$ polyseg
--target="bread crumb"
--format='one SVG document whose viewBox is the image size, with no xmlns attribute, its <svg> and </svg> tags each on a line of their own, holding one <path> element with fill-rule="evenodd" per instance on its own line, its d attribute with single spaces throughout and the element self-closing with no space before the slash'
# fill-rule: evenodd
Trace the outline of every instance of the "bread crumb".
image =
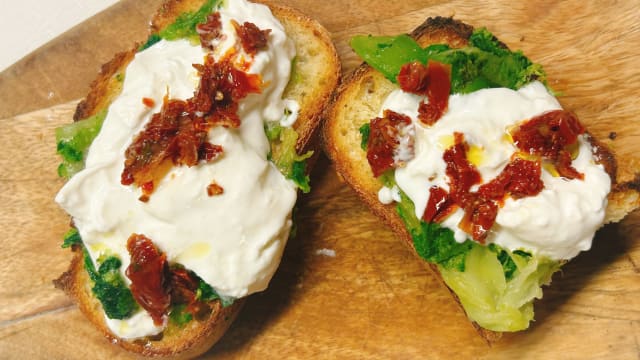
<svg viewBox="0 0 640 360">
<path fill-rule="evenodd" d="M 336 257 L 336 253 L 335 250 L 323 248 L 324 249 L 320 249 L 316 250 L 315 254 L 318 255 L 322 255 L 330 257 Z"/>
</svg>

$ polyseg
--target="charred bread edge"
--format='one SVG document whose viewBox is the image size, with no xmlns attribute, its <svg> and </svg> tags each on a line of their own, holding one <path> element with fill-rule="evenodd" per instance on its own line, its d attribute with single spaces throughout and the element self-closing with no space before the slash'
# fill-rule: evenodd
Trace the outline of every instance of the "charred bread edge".
<svg viewBox="0 0 640 360">
<path fill-rule="evenodd" d="M 325 150 L 333 162 L 339 176 L 343 177 L 374 214 L 383 219 L 401 239 L 404 244 L 422 261 L 425 261 L 416 253 L 411 235 L 396 212 L 394 204 L 385 205 L 379 202 L 377 195 L 377 190 L 381 186 L 377 179 L 369 172 L 370 179 L 363 179 L 361 174 L 354 174 L 348 169 L 352 167 L 340 153 L 341 149 L 328 138 L 335 136 L 332 122 L 328 120 L 324 126 L 323 139 Z M 638 193 L 640 189 L 640 174 L 632 181 L 618 184 L 617 177 L 617 164 L 614 154 L 601 142 L 587 132 L 588 139 L 593 147 L 596 158 L 604 166 L 605 170 L 611 177 L 612 187 L 609 197 L 609 202 L 607 223 L 618 221 L 627 213 L 637 207 L 640 200 Z M 422 46 L 434 43 L 447 43 L 452 47 L 462 47 L 468 44 L 468 40 L 474 30 L 472 26 L 450 17 L 430 17 L 409 34 Z M 352 90 L 350 85 L 367 81 L 388 81 L 384 76 L 365 63 L 363 63 L 346 76 L 341 84 L 333 94 L 330 105 L 326 109 L 326 119 L 332 119 L 340 111 L 339 107 L 344 105 L 341 101 L 344 93 Z M 471 322 L 479 334 L 490 344 L 501 337 L 503 333 L 482 328 L 477 323 Z M 610 217 L 609 212 L 612 202 L 622 206 L 621 214 Z M 429 267 L 442 284 L 446 285 L 435 264 L 427 262 Z M 465 311 L 456 294 L 447 286 L 460 308 Z M 371 181 L 376 181 L 377 187 L 373 192 Z M 506 48 L 506 44 L 499 42 Z"/>
<path fill-rule="evenodd" d="M 54 285 L 69 295 L 78 305 L 81 311 L 112 343 L 116 343 L 127 350 L 147 356 L 157 356 L 173 358 L 187 358 L 196 356 L 208 350 L 224 333 L 236 317 L 247 298 L 239 299 L 226 308 L 221 306 L 220 301 L 211 301 L 212 314 L 203 322 L 193 321 L 186 325 L 189 335 L 176 337 L 177 343 L 165 343 L 148 339 L 124 340 L 113 335 L 106 325 L 101 305 L 91 292 L 90 280 L 84 266 L 82 249 L 77 246 L 73 248 L 74 254 L 69 269 L 54 281 Z M 302 106 L 298 119 L 294 127 L 299 135 L 296 148 L 299 153 L 312 149 L 319 148 L 319 142 L 313 138 L 319 130 L 322 119 L 322 112 L 340 78 L 341 72 L 339 59 L 335 47 L 327 30 L 319 23 L 296 9 L 275 4 L 268 1 L 255 1 L 269 6 L 274 15 L 283 25 L 288 33 L 291 29 L 308 31 L 321 45 L 329 58 L 325 59 L 325 68 L 321 72 L 327 78 L 324 85 L 309 84 L 304 87 L 319 88 L 320 96 L 306 101 Z M 136 43 L 131 50 L 118 53 L 108 62 L 103 65 L 97 77 L 92 83 L 87 97 L 77 105 L 73 118 L 76 121 L 92 116 L 108 105 L 119 95 L 121 84 L 117 79 L 117 74 L 124 71 L 137 52 L 140 43 Z M 203 3 L 198 0 L 166 0 L 154 16 L 149 33 L 157 32 L 172 22 L 178 14 L 198 9 Z M 312 161 L 308 161 L 307 173 L 311 169 Z"/>
</svg>

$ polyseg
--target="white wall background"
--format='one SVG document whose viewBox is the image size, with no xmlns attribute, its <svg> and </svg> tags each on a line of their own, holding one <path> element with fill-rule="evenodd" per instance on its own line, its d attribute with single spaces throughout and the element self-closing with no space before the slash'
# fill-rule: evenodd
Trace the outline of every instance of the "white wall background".
<svg viewBox="0 0 640 360">
<path fill-rule="evenodd" d="M 26 55 L 77 24 L 112 5 L 119 0 L 0 0 L 0 71 L 5 69 Z"/>
</svg>

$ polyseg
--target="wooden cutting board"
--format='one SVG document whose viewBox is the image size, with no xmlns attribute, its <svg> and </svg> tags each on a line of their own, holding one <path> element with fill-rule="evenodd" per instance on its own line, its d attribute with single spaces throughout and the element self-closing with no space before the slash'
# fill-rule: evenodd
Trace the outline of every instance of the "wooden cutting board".
<svg viewBox="0 0 640 360">
<path fill-rule="evenodd" d="M 251 296 L 239 318 L 205 358 L 476 358 L 480 359 L 511 358 L 640 359 L 640 212 L 635 212 L 619 224 L 606 226 L 596 236 L 594 247 L 565 266 L 536 305 L 536 321 L 527 332 L 509 334 L 491 347 L 484 343 L 443 288 L 428 271 L 357 199 L 353 192 L 341 183 L 327 159 L 322 156 L 313 173 L 312 192 L 300 200 L 298 236 L 288 244 L 280 268 L 267 291 Z M 5 232 L 0 241 L 0 358 L 95 359 L 123 359 L 131 357 L 102 338 L 64 295 L 50 284 L 67 266 L 71 253 L 60 248 L 61 237 L 68 227 L 68 218 L 52 201 L 62 182 L 56 175 L 54 127 L 69 122 L 77 99 L 82 96 L 100 65 L 113 53 L 145 37 L 145 26 L 160 0 L 125 0 L 52 42 L 0 75 L 0 142 L 5 150 L 0 157 L 0 227 Z M 634 154 L 640 153 L 640 107 L 636 98 L 640 92 L 640 71 L 636 65 L 640 52 L 640 10 L 636 1 L 599 2 L 567 1 L 493 1 L 489 2 L 356 0 L 349 3 L 282 0 L 318 19 L 332 32 L 346 74 L 360 62 L 346 44 L 353 34 L 395 34 L 409 31 L 429 16 L 448 15 L 478 26 L 486 26 L 512 48 L 520 49 L 545 67 L 554 88 L 564 94 L 560 99 L 565 107 L 574 110 L 596 135 L 606 138 L 615 130 L 617 138 L 607 141 L 628 160 L 620 166 L 624 176 L 633 176 L 640 170 Z M 612 130 L 611 122 L 625 126 Z"/>
</svg>

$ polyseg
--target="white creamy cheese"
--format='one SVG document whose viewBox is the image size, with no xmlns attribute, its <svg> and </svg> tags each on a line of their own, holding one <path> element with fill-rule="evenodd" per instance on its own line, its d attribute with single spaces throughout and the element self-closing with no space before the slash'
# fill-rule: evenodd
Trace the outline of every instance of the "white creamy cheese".
<svg viewBox="0 0 640 360">
<path fill-rule="evenodd" d="M 450 96 L 448 110 L 433 126 L 424 126 L 417 118 L 419 103 L 425 98 L 398 90 L 391 93 L 383 103 L 382 109 L 388 109 L 410 116 L 415 126 L 415 157 L 403 167 L 396 169 L 395 178 L 399 187 L 414 202 L 417 217 L 421 219 L 429 197 L 429 187 L 436 186 L 449 189 L 443 152 L 453 144 L 453 132 L 462 132 L 475 155 L 474 162 L 485 183 L 496 177 L 508 163 L 516 148 L 505 135 L 511 126 L 547 111 L 561 109 L 560 105 L 541 83 L 533 82 L 517 91 L 504 88 L 484 89 L 468 94 Z M 523 249 L 555 259 L 570 259 L 581 251 L 589 249 L 595 232 L 602 224 L 604 217 L 610 185 L 610 179 L 603 166 L 595 163 L 591 146 L 584 136 L 579 136 L 580 154 L 573 162 L 573 166 L 585 175 L 584 180 L 567 180 L 561 177 L 554 177 L 543 169 L 544 189 L 539 195 L 516 200 L 508 198 L 498 212 L 496 221 L 486 241 L 511 250 Z M 461 242 L 471 237 L 457 226 L 464 212 L 459 209 L 443 221 L 442 225 L 453 230 L 456 241 Z"/>
<path fill-rule="evenodd" d="M 125 244 L 132 233 L 145 234 L 165 254 L 170 263 L 180 263 L 197 274 L 223 296 L 240 297 L 265 289 L 279 263 L 291 226 L 291 212 L 296 199 L 296 186 L 286 179 L 267 158 L 270 146 L 264 132 L 264 121 L 280 121 L 286 105 L 281 96 L 288 81 L 295 50 L 293 43 L 286 35 L 282 26 L 266 6 L 245 1 L 230 1 L 220 10 L 225 38 L 213 54 L 218 60 L 236 40 L 235 30 L 230 24 L 230 18 L 241 24 L 248 20 L 262 29 L 270 29 L 267 48 L 258 51 L 248 72 L 261 74 L 264 86 L 260 94 L 250 94 L 240 102 L 238 113 L 242 123 L 238 129 L 215 127 L 209 132 L 209 143 L 223 146 L 224 154 L 214 161 L 190 167 L 176 166 L 162 179 L 147 203 L 139 201 L 141 191 L 137 187 L 120 185 L 120 176 L 124 167 L 124 151 L 153 115 L 159 111 L 166 93 L 172 99 L 187 99 L 192 97 L 200 79 L 192 64 L 204 62 L 205 52 L 200 45 L 195 45 L 186 40 L 162 41 L 137 54 L 127 68 L 122 92 L 110 106 L 102 128 L 89 150 L 85 169 L 70 179 L 56 196 L 56 201 L 71 215 L 94 263 L 103 254 L 117 255 L 122 261 L 121 271 L 126 283 L 131 283 L 124 273 L 131 260 Z M 121 320 L 107 319 L 108 327 L 120 338 L 135 338 L 159 333 L 164 326 L 155 326 L 148 313 L 142 310 L 129 319 Z M 222 195 L 208 196 L 206 188 L 213 180 L 225 190 Z M 142 97 L 155 100 L 155 106 L 151 109 L 142 104 Z"/>
<path fill-rule="evenodd" d="M 386 205 L 395 202 L 400 202 L 401 198 L 399 189 L 397 185 L 392 186 L 391 188 L 384 186 L 380 189 L 378 193 L 378 199 L 381 203 Z"/>
</svg>

